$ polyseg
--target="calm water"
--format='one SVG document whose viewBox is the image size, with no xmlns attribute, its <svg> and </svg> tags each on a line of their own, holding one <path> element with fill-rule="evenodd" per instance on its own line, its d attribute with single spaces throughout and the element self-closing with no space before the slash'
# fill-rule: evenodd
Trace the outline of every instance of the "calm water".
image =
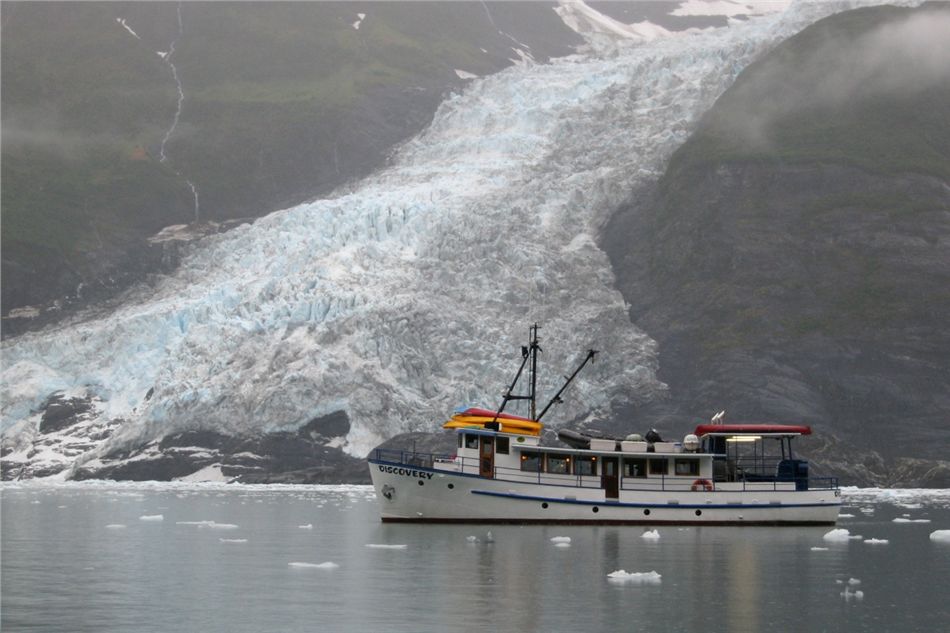
<svg viewBox="0 0 950 633">
<path fill-rule="evenodd" d="M 931 531 L 950 528 L 950 491 L 850 491 L 840 526 L 857 535 L 890 541 L 886 544 L 824 541 L 828 528 L 658 528 L 659 540 L 642 539 L 643 527 L 487 526 L 416 526 L 380 524 L 373 492 L 369 487 L 249 487 L 88 484 L 58 487 L 4 486 L 2 496 L 2 631 L 472 631 L 488 628 L 501 631 L 947 631 L 950 627 L 947 580 L 950 575 L 950 544 L 930 541 Z M 660 573 L 659 584 L 610 581 L 607 574 L 617 570 Z M 841 597 L 851 578 L 860 580 L 863 599 Z M 551 537 L 570 536 L 570 547 L 556 547 Z M 929 523 L 894 523 L 893 518 L 930 519 Z M 326 568 L 289 565 L 329 563 L 339 567 Z M 401 545 L 405 548 L 368 548 L 367 544 Z M 178 523 L 214 521 L 214 526 Z M 489 528 L 495 541 L 485 542 Z M 159 514 L 163 520 L 141 520 Z"/>
</svg>

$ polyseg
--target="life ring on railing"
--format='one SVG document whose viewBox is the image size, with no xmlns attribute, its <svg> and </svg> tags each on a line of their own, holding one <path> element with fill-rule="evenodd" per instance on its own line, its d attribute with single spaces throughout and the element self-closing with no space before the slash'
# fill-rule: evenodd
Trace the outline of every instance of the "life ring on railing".
<svg viewBox="0 0 950 633">
<path fill-rule="evenodd" d="M 713 484 L 707 479 L 698 479 L 693 482 L 691 487 L 691 491 L 703 490 L 708 492 L 713 490 Z"/>
</svg>

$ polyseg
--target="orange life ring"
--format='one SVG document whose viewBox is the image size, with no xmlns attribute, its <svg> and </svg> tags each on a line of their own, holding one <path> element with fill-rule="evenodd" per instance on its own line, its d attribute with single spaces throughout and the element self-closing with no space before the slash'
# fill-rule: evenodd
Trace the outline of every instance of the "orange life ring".
<svg viewBox="0 0 950 633">
<path fill-rule="evenodd" d="M 713 491 L 713 484 L 709 480 L 705 479 L 698 479 L 693 482 L 691 487 L 691 491 L 697 491 L 701 489 L 707 491 Z"/>
</svg>

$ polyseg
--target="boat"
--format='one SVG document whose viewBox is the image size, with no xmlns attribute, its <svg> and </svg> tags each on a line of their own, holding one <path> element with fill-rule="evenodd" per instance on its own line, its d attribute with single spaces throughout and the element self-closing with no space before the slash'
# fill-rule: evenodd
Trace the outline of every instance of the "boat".
<svg viewBox="0 0 950 633">
<path fill-rule="evenodd" d="M 530 328 L 530 345 L 522 348 L 522 364 L 497 410 L 474 408 L 460 409 L 443 426 L 456 434 L 456 453 L 444 454 L 377 448 L 368 458 L 372 481 L 378 498 L 383 522 L 558 524 L 833 525 L 837 520 L 842 498 L 837 478 L 811 476 L 808 461 L 794 457 L 793 440 L 813 433 L 809 425 L 724 423 L 722 411 L 679 441 L 664 441 L 655 430 L 615 439 L 563 428 L 556 434 L 564 446 L 542 444 L 543 417 L 596 352 L 592 349 L 540 414 L 536 409 L 536 382 L 539 347 L 537 324 Z M 527 417 L 504 412 L 510 402 L 527 399 L 531 411 Z M 524 396 L 513 393 L 527 366 L 530 374 L 530 389 Z"/>
</svg>

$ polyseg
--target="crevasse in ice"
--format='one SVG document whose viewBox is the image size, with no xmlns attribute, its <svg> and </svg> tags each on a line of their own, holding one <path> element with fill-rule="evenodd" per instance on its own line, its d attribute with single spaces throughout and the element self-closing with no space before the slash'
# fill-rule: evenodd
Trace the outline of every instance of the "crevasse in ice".
<svg viewBox="0 0 950 633">
<path fill-rule="evenodd" d="M 184 429 L 213 428 L 231 434 L 293 428 L 321 414 L 344 409 L 353 423 L 344 449 L 360 456 L 382 439 L 407 430 L 434 430 L 458 404 L 495 405 L 519 360 L 530 323 L 542 324 L 542 394 L 551 392 L 588 347 L 604 350 L 592 367 L 583 373 L 549 422 L 599 413 L 612 401 L 650 398 L 665 388 L 656 378 L 656 343 L 631 323 L 608 262 L 594 240 L 608 215 L 642 180 L 655 178 L 674 149 L 684 141 L 695 121 L 756 55 L 825 14 L 848 7 L 818 2 L 722 29 L 624 46 L 601 47 L 544 65 L 522 65 L 474 82 L 442 104 L 429 128 L 400 147 L 388 167 L 332 197 L 280 211 L 225 234 L 207 238 L 184 259 L 178 272 L 137 293 L 109 316 L 76 321 L 11 340 L 3 345 L 3 426 L 6 434 L 35 434 L 38 407 L 54 391 L 84 392 L 97 397 L 97 417 L 125 421 L 109 442 L 139 442 Z"/>
</svg>

